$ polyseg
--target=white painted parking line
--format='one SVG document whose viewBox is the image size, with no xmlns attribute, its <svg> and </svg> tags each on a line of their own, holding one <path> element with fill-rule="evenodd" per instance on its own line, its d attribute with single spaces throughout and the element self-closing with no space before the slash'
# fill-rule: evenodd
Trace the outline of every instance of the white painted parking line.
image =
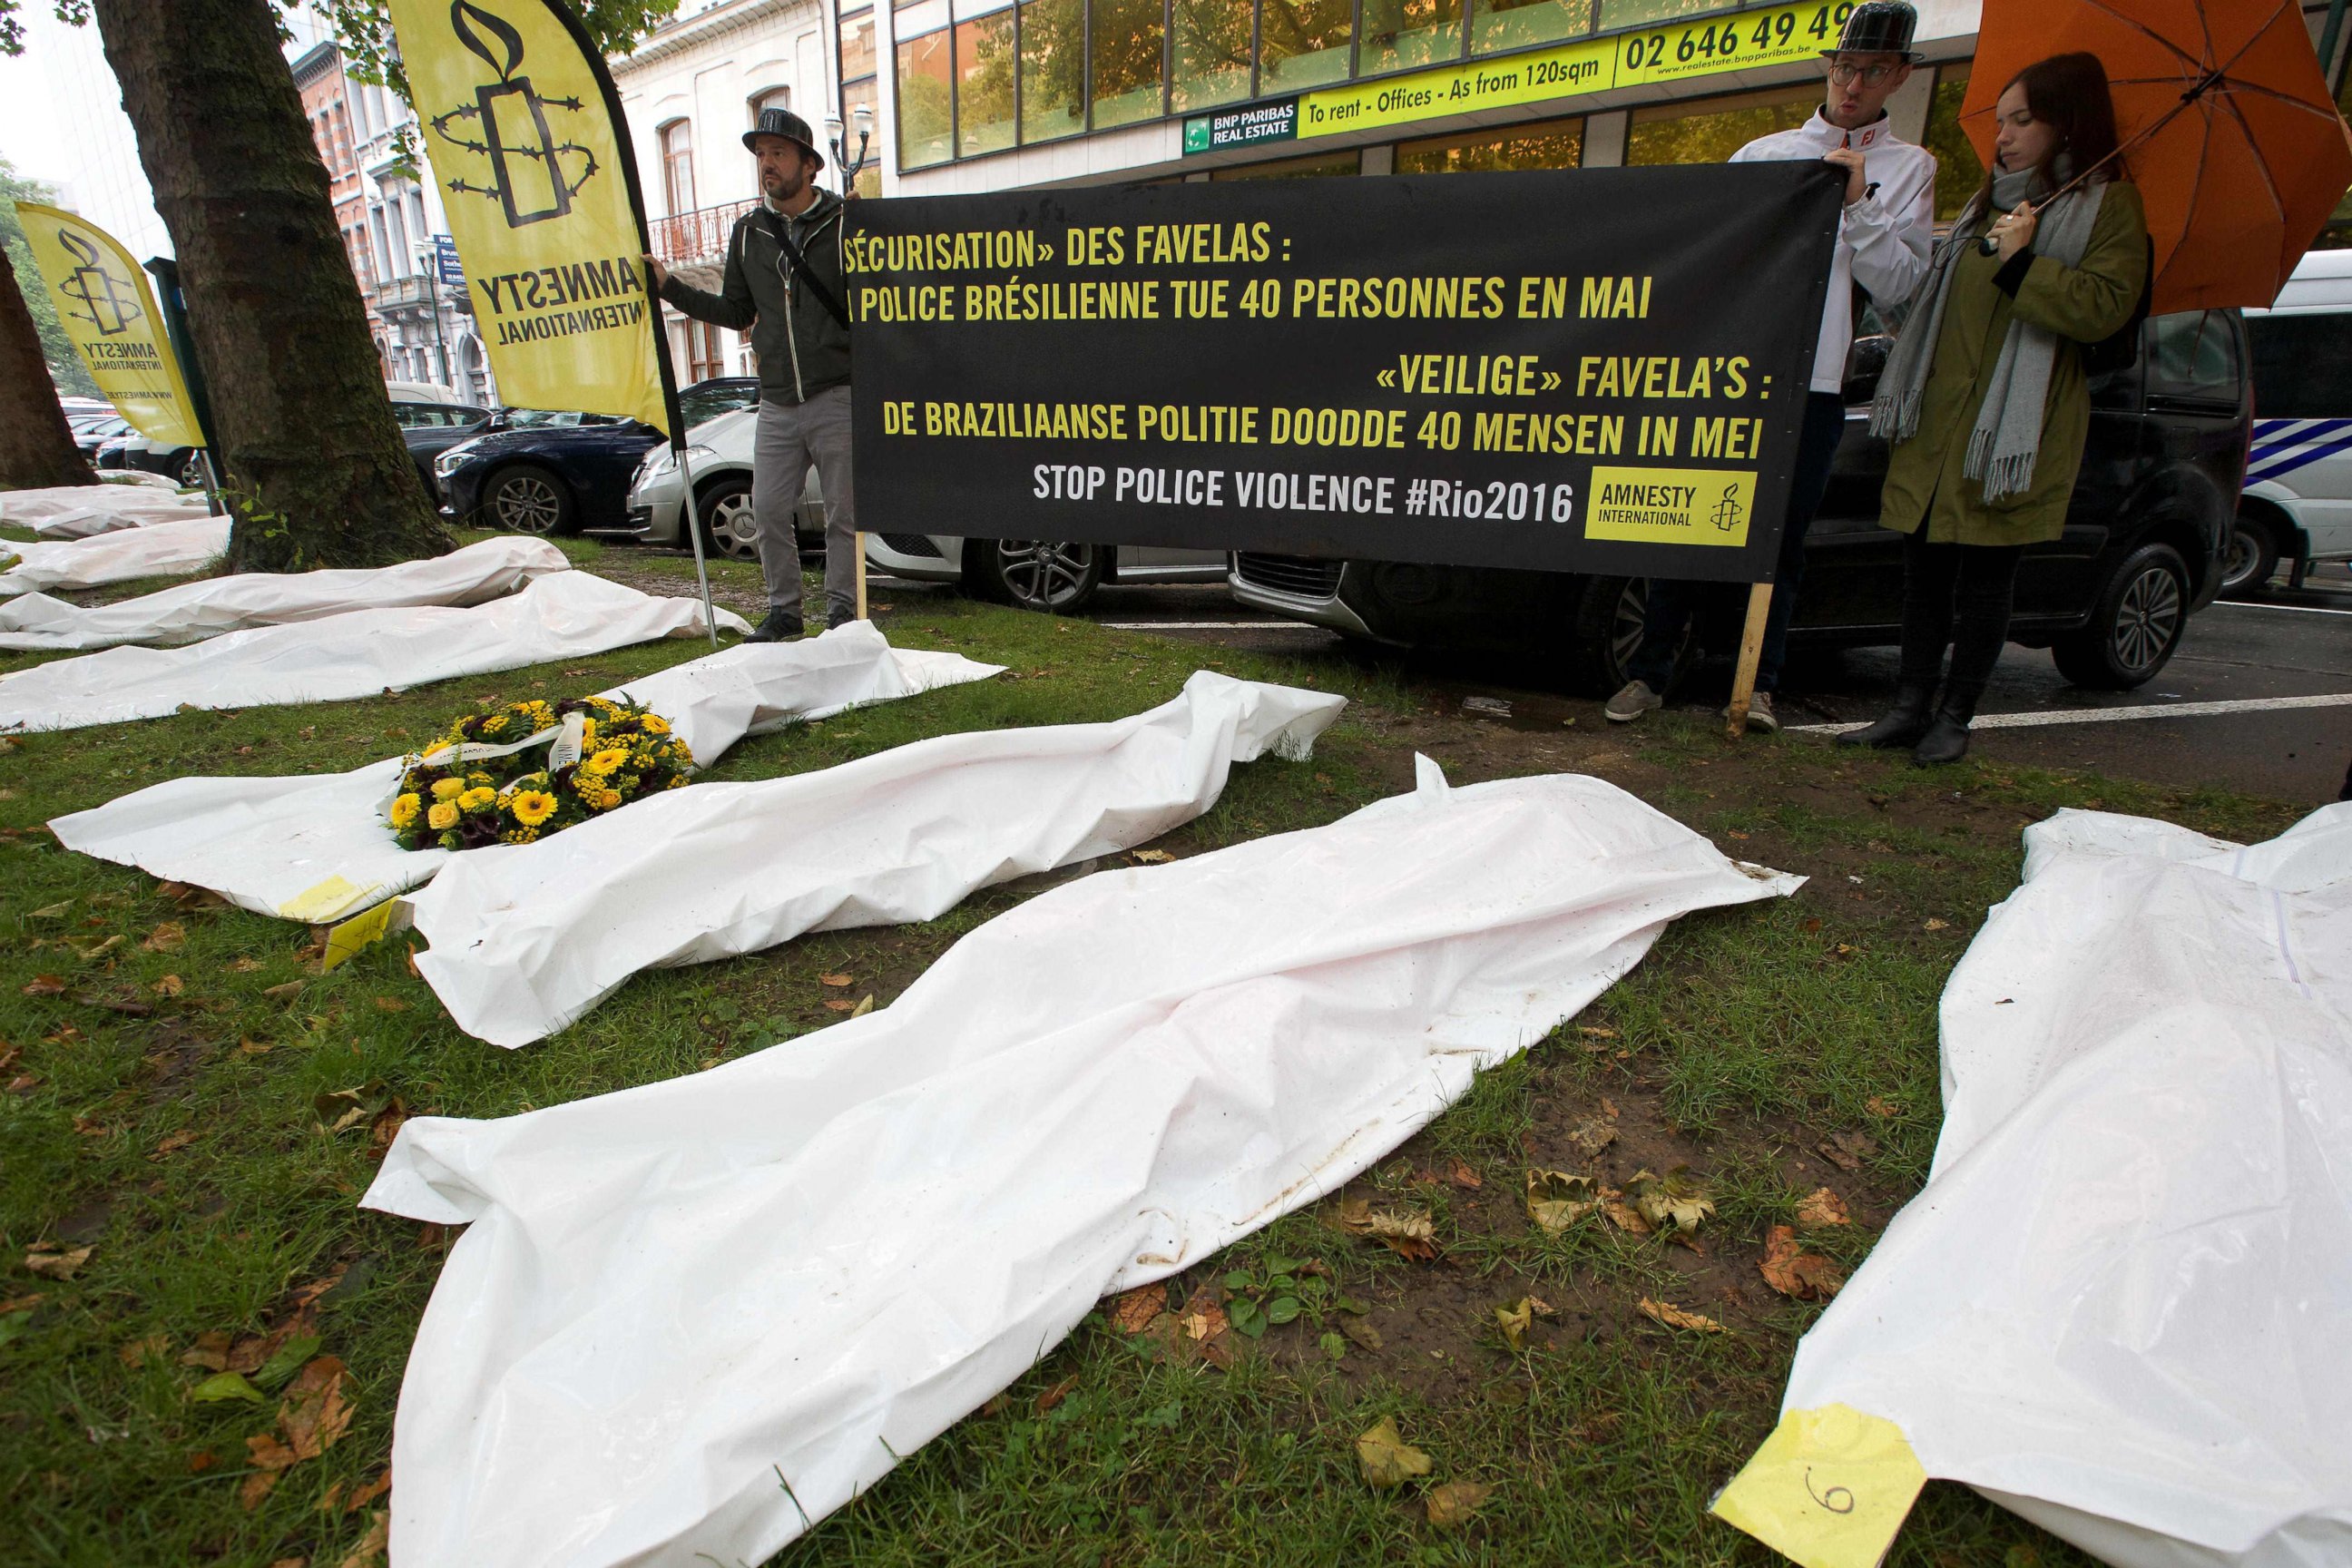
<svg viewBox="0 0 2352 1568">
<path fill-rule="evenodd" d="M 1262 621 L 1222 621 L 1117 623 L 1098 623 L 1108 629 L 1147 631 L 1189 630 L 1285 630 L 1299 632 L 1327 632 L 1328 628 L 1306 623 L 1278 620 Z"/>
<path fill-rule="evenodd" d="M 2022 728 L 2176 718 L 2188 718 L 2346 706 L 2352 706 L 2352 693 L 2045 711 L 1978 715 L 1971 722 L 1975 729 Z M 1867 727 L 1864 722 L 1789 726 L 1790 732 L 1836 734 Z"/>
<path fill-rule="evenodd" d="M 2317 606 L 2242 601 L 2225 601 L 2210 605 L 2210 609 L 2243 609 L 2325 614 L 2334 616 L 2352 616 L 2352 609 L 2338 609 Z"/>
</svg>

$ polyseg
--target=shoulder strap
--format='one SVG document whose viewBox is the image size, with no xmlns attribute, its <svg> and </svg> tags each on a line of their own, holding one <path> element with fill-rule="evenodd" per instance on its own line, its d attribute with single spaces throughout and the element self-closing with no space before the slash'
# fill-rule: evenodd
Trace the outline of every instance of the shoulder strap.
<svg viewBox="0 0 2352 1568">
<path fill-rule="evenodd" d="M 814 273 L 807 264 L 802 250 L 791 240 L 786 225 L 764 205 L 755 210 L 755 216 L 765 227 L 787 258 L 794 277 L 808 289 L 824 310 L 846 331 L 851 326 L 848 318 L 832 292 Z"/>
</svg>

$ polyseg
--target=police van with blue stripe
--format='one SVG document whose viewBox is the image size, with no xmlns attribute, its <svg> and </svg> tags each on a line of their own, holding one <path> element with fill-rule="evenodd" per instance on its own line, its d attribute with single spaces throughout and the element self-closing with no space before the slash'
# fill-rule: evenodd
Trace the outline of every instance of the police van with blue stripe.
<svg viewBox="0 0 2352 1568">
<path fill-rule="evenodd" d="M 2352 249 L 2307 253 L 2271 309 L 2243 311 L 2250 342 L 2256 415 L 2234 535 L 2225 556 L 2223 592 L 2259 591 L 2284 563 L 2296 586 L 2313 563 L 2352 560 Z"/>
</svg>

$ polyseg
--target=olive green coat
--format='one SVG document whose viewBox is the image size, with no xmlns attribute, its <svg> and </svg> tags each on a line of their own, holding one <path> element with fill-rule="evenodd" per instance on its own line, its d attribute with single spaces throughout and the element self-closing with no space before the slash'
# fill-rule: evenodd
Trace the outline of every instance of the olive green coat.
<svg viewBox="0 0 2352 1568">
<path fill-rule="evenodd" d="M 2059 539 L 2087 437 L 2090 403 L 2077 343 L 2099 342 L 2126 325 L 2138 302 L 2147 275 L 2147 247 L 2142 201 L 2135 185 L 2109 184 L 2079 267 L 2069 268 L 2048 257 L 2035 256 L 2013 299 L 1993 280 L 2004 263 L 1967 244 L 1953 263 L 1950 290 L 1915 435 L 1892 447 L 1882 499 L 1882 524 L 1907 534 L 1926 522 L 1929 541 L 1979 545 L 2021 545 Z M 1961 475 L 1967 447 L 2012 316 L 2052 331 L 2063 339 L 2051 377 L 2032 482 L 2022 491 L 1988 504 L 1979 483 Z"/>
</svg>

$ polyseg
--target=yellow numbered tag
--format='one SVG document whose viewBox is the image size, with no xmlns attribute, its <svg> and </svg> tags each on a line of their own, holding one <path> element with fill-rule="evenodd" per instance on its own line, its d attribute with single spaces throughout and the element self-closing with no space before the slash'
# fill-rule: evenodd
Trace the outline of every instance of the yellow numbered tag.
<svg viewBox="0 0 2352 1568">
<path fill-rule="evenodd" d="M 407 924 L 407 905 L 400 899 L 388 899 L 361 914 L 329 930 L 321 968 L 322 973 L 332 971 L 370 945 Z"/>
<path fill-rule="evenodd" d="M 278 912 L 284 917 L 312 924 L 325 923 L 383 890 L 381 882 L 361 887 L 337 874 L 299 894 L 280 905 Z"/>
<path fill-rule="evenodd" d="M 1833 1403 L 1819 1409 L 1789 1411 L 1742 1470 L 1716 1500 L 1710 1511 L 1806 1568 L 1874 1568 L 1885 1554 L 1927 1478 L 1901 1429 L 1889 1421 Z"/>
</svg>

